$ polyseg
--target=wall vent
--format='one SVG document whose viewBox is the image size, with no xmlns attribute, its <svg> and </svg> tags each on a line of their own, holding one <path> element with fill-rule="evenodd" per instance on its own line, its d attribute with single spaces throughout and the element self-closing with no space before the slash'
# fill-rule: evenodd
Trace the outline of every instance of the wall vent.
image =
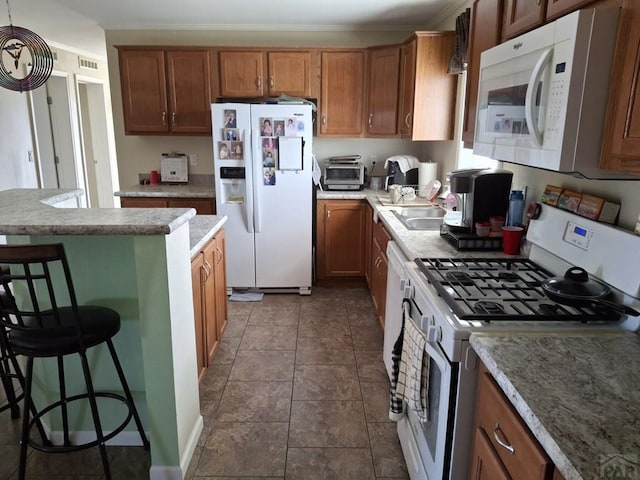
<svg viewBox="0 0 640 480">
<path fill-rule="evenodd" d="M 98 63 L 95 61 L 80 57 L 78 57 L 79 65 L 80 69 L 85 69 L 97 71 L 98 69 Z"/>
</svg>

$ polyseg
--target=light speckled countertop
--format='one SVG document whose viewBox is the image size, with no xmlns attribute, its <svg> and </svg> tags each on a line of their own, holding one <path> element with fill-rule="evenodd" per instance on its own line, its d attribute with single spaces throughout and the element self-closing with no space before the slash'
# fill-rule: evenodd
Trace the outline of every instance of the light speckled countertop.
<svg viewBox="0 0 640 480">
<path fill-rule="evenodd" d="M 384 191 L 366 189 L 361 191 L 317 191 L 317 199 L 367 200 L 370 205 L 374 208 L 375 214 L 387 229 L 389 233 L 409 260 L 419 257 L 469 257 L 502 258 L 507 256 L 499 251 L 459 251 L 440 237 L 440 231 L 408 230 L 392 212 L 403 206 L 403 204 L 393 205 L 383 205 L 377 197 L 386 195 Z"/>
<path fill-rule="evenodd" d="M 175 185 L 155 184 L 153 185 L 138 185 L 130 186 L 115 192 L 113 195 L 123 197 L 164 197 L 187 198 L 215 198 L 214 186 L 193 185 L 189 184 L 181 185 Z"/>
<path fill-rule="evenodd" d="M 172 232 L 195 216 L 195 210 L 186 208 L 156 209 L 88 208 L 56 208 L 55 205 L 83 195 L 82 190 L 35 189 L 13 189 L 0 192 L 0 235 L 164 235 Z"/>
<path fill-rule="evenodd" d="M 223 227 L 226 222 L 228 217 L 224 215 L 197 215 L 189 220 L 190 232 L 190 247 L 191 257 L 197 254 L 208 241 Z"/>
<path fill-rule="evenodd" d="M 635 475 L 631 477 L 620 476 L 614 478 L 636 478 L 640 464 L 640 353 L 640 336 L 634 333 L 607 334 L 565 335 L 492 336 L 471 335 L 471 343 L 481 359 L 544 449 L 567 480 L 593 480 L 607 478 L 600 470 L 626 461 L 635 462 Z"/>
</svg>

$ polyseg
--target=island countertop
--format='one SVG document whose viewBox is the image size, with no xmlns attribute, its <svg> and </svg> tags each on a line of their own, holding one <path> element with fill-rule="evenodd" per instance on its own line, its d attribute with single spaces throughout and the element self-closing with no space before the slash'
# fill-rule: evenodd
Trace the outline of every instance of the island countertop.
<svg viewBox="0 0 640 480">
<path fill-rule="evenodd" d="M 125 209 L 117 208 L 58 208 L 54 206 L 84 195 L 81 189 L 12 189 L 0 192 L 0 235 L 161 235 L 171 233 L 196 215 L 196 210 L 187 208 L 150 209 L 132 208 Z"/>
<path fill-rule="evenodd" d="M 124 197 L 166 197 L 175 198 L 215 198 L 214 186 L 184 184 L 183 185 L 155 184 L 153 185 L 135 185 L 124 188 L 114 193 L 115 196 Z"/>
<path fill-rule="evenodd" d="M 600 475 L 607 467 L 619 466 L 621 462 L 634 465 L 637 472 L 640 453 L 640 347 L 640 336 L 634 333 L 552 336 L 546 335 L 531 335 L 519 337 L 472 335 L 470 341 L 482 361 L 566 480 L 593 480 L 607 477 Z"/>
</svg>

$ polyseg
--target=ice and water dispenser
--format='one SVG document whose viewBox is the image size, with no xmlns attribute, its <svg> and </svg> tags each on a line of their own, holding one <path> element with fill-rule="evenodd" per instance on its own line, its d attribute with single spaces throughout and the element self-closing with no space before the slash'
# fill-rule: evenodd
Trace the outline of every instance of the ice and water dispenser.
<svg viewBox="0 0 640 480">
<path fill-rule="evenodd" d="M 221 166 L 219 174 L 221 189 L 220 195 L 222 204 L 244 204 L 246 200 L 246 184 L 245 167 L 229 167 Z M 219 195 L 217 191 L 215 195 Z"/>
</svg>

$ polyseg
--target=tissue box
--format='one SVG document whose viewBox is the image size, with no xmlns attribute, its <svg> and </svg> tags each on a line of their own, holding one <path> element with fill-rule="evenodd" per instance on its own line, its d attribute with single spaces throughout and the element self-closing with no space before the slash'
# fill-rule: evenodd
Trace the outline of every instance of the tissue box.
<svg viewBox="0 0 640 480">
<path fill-rule="evenodd" d="M 586 194 L 583 194 L 579 205 L 577 210 L 577 214 L 594 220 L 598 220 L 605 202 L 602 198 Z"/>
<path fill-rule="evenodd" d="M 556 206 L 561 193 L 563 188 L 551 185 L 547 185 L 541 199 L 542 202 L 553 206 Z"/>
<path fill-rule="evenodd" d="M 558 200 L 557 205 L 559 208 L 567 210 L 572 212 L 577 213 L 578 208 L 583 194 L 566 189 L 562 191 L 562 192 Z"/>
</svg>

